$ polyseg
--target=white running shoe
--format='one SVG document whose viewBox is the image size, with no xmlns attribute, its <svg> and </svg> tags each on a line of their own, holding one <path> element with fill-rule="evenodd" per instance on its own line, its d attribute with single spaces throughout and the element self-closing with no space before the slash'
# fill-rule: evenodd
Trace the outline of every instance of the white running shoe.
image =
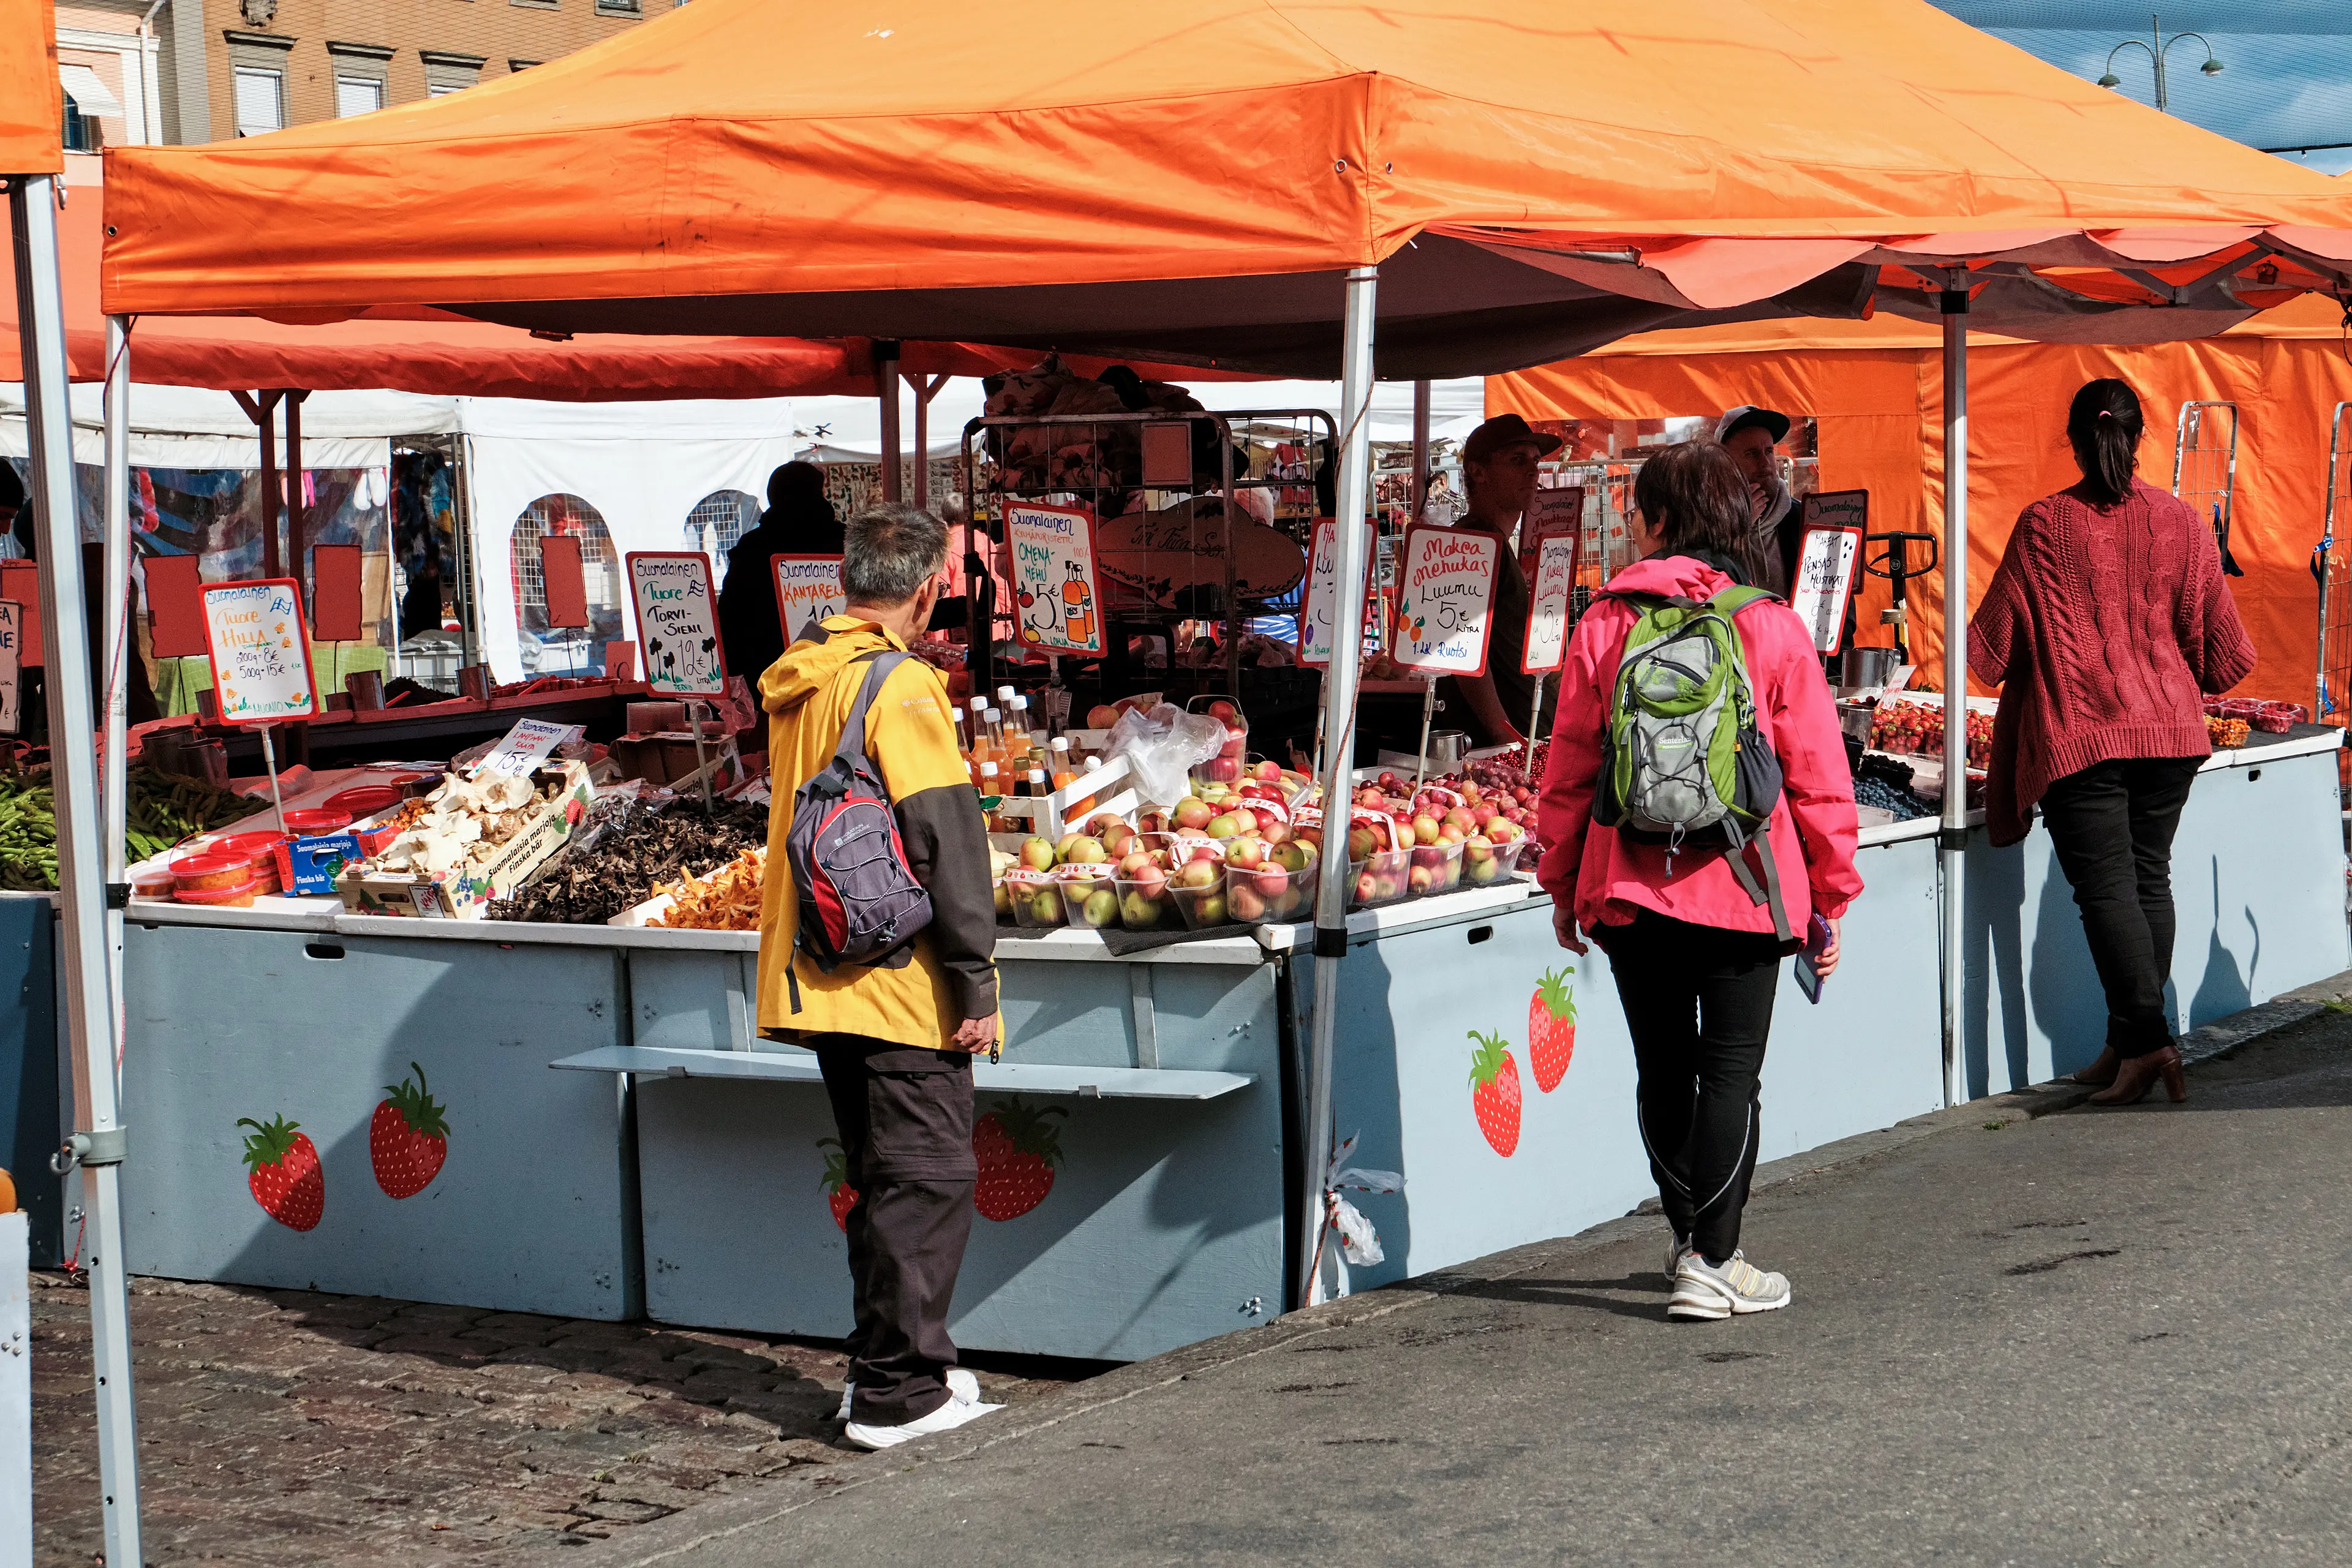
<svg viewBox="0 0 2352 1568">
<path fill-rule="evenodd" d="M 1745 1260 L 1744 1254 L 1737 1251 L 1720 1268 L 1708 1264 L 1701 1253 L 1688 1250 L 1677 1266 L 1674 1291 L 1667 1310 L 1669 1318 L 1710 1321 L 1780 1309 L 1789 1305 L 1792 1295 L 1785 1276 L 1759 1270 Z"/>
<path fill-rule="evenodd" d="M 881 1426 L 852 1422 L 845 1426 L 845 1436 L 855 1446 L 869 1450 L 887 1449 L 914 1439 L 952 1430 L 1004 1406 L 960 1397 L 951 1388 L 948 1398 L 940 1406 L 916 1420 L 894 1426 Z"/>
<path fill-rule="evenodd" d="M 1664 1268 L 1664 1278 L 1670 1288 L 1675 1283 L 1679 1266 L 1683 1258 L 1691 1250 L 1688 1237 L 1670 1230 L 1669 1245 L 1666 1250 Z"/>
<path fill-rule="evenodd" d="M 949 1370 L 944 1378 L 951 1397 L 972 1403 L 980 1402 L 980 1392 L 975 1374 L 967 1369 L 957 1367 Z M 851 1418 L 852 1403 L 856 1385 L 853 1382 L 846 1384 L 835 1420 L 846 1424 Z"/>
</svg>

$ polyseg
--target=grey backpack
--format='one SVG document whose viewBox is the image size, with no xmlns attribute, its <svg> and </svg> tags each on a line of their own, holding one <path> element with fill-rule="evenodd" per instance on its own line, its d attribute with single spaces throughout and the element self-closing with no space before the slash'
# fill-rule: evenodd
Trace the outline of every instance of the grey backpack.
<svg viewBox="0 0 2352 1568">
<path fill-rule="evenodd" d="M 871 661 L 832 760 L 796 791 L 785 848 L 799 910 L 795 946 L 808 952 L 824 973 L 845 964 L 873 965 L 900 948 L 932 921 L 932 901 L 908 864 L 893 805 L 877 767 L 864 752 L 866 714 L 890 672 L 910 655 L 896 651 L 864 657 Z"/>
</svg>

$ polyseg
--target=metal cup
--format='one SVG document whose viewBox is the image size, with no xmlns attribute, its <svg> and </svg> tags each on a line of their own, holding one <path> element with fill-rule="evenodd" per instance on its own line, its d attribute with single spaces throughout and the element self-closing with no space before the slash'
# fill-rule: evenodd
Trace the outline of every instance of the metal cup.
<svg viewBox="0 0 2352 1568">
<path fill-rule="evenodd" d="M 458 689 L 461 697 L 488 701 L 491 693 L 491 672 L 488 666 L 477 664 L 461 667 L 457 672 Z"/>
<path fill-rule="evenodd" d="M 1892 647 L 1858 647 L 1846 649 L 1839 657 L 1834 685 L 1836 695 L 1843 700 L 1881 691 L 1898 667 L 1901 656 Z"/>
<path fill-rule="evenodd" d="M 360 711 L 380 710 L 383 706 L 383 685 L 382 674 L 374 670 L 349 673 L 345 679 L 345 687 L 354 710 Z"/>
</svg>

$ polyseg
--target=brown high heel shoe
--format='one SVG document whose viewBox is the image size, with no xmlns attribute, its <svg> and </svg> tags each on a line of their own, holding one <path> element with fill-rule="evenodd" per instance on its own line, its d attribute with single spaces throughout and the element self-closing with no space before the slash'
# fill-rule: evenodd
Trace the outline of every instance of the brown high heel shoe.
<svg viewBox="0 0 2352 1568">
<path fill-rule="evenodd" d="M 2114 1085 L 2088 1097 L 2089 1103 L 2114 1106 L 2134 1105 L 2143 1100 L 2160 1078 L 2172 1103 L 2184 1103 L 2188 1097 L 2182 1061 L 2176 1047 L 2168 1044 L 2153 1052 L 2122 1060 Z"/>
<path fill-rule="evenodd" d="M 2071 1081 L 2080 1084 L 2100 1087 L 2104 1087 L 2113 1084 L 2116 1078 L 2121 1058 L 2115 1047 L 2110 1045 L 2105 1047 L 2094 1063 L 2071 1076 Z"/>
</svg>

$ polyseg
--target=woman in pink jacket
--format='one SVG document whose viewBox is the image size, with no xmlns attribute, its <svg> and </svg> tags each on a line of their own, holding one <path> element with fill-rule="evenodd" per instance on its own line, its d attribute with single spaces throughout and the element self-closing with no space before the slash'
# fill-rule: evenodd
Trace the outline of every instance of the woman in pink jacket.
<svg viewBox="0 0 2352 1568">
<path fill-rule="evenodd" d="M 1673 1237 L 1666 1260 L 1673 1318 L 1717 1319 L 1783 1307 L 1791 1300 L 1787 1279 L 1749 1266 L 1738 1245 L 1759 1139 L 1759 1080 L 1783 955 L 1770 909 L 1753 900 L 1720 844 L 1668 847 L 1623 835 L 1592 820 L 1611 700 L 1623 642 L 1641 612 L 1628 595 L 1706 600 L 1724 588 L 1755 580 L 1748 492 L 1731 458 L 1713 443 L 1668 447 L 1644 463 L 1634 486 L 1642 560 L 1614 575 L 1576 627 L 1567 649 L 1559 712 L 1541 801 L 1541 883 L 1552 896 L 1560 943 L 1582 954 L 1587 935 L 1607 952 L 1636 1054 L 1638 1122 Z M 1838 921 L 1862 885 L 1853 863 L 1857 826 L 1850 773 L 1831 694 L 1803 624 L 1778 600 L 1742 608 L 1734 619 L 1757 705 L 1757 727 L 1780 761 L 1786 785 L 1766 828 L 1790 930 L 1802 933 L 1816 911 L 1829 922 L 1830 942 L 1814 967 L 1825 976 L 1839 960 Z"/>
</svg>

